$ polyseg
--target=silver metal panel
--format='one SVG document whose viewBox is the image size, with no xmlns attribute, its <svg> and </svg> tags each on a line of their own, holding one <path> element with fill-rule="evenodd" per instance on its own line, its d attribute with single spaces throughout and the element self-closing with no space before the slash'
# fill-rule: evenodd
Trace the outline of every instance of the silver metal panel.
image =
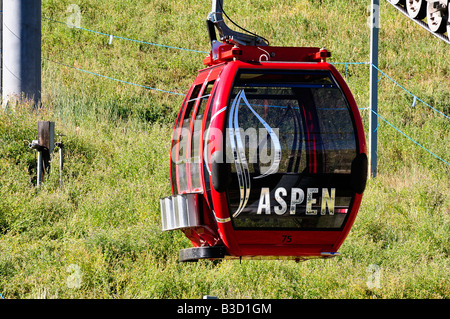
<svg viewBox="0 0 450 319">
<path fill-rule="evenodd" d="M 178 214 L 178 205 L 175 197 L 171 196 L 171 198 L 172 210 L 170 214 L 167 214 L 168 227 L 167 230 L 172 230 L 177 228 L 176 225 L 176 217 Z"/>
<path fill-rule="evenodd" d="M 173 211 L 172 198 L 170 197 L 166 197 L 164 202 L 165 204 L 165 210 L 166 212 L 165 217 L 165 221 L 167 229 L 169 229 L 173 226 L 173 222 L 170 218 L 169 220 L 169 216 L 173 215 Z"/>
<path fill-rule="evenodd" d="M 200 226 L 199 204 L 198 199 L 198 194 L 192 193 L 166 197 L 160 199 L 160 205 L 162 225 L 162 230 L 164 231 L 189 228 Z"/>
<path fill-rule="evenodd" d="M 165 200 L 164 198 L 160 198 L 160 204 L 161 222 L 161 226 L 163 231 L 167 229 L 166 221 L 165 219 L 166 213 L 165 204 Z"/>
<path fill-rule="evenodd" d="M 187 211 L 188 215 L 187 217 L 188 223 L 188 227 L 195 227 L 200 225 L 199 207 L 198 196 L 197 194 L 187 194 L 186 199 Z"/>
<path fill-rule="evenodd" d="M 162 229 L 163 231 L 171 229 L 172 226 L 173 228 L 173 222 L 171 218 L 169 217 L 173 215 L 172 197 L 167 197 L 165 198 L 161 198 L 160 201 L 161 216 L 162 224 Z"/>
<path fill-rule="evenodd" d="M 188 214 L 187 210 L 186 197 L 183 195 L 177 195 L 175 198 L 178 207 L 176 217 L 176 227 L 177 229 L 184 228 L 188 227 Z"/>
</svg>

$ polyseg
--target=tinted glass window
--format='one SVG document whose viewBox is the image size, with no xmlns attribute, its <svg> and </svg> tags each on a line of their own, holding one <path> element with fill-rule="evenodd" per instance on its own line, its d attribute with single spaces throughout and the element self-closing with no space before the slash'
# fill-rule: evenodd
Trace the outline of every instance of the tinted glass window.
<svg viewBox="0 0 450 319">
<path fill-rule="evenodd" d="M 189 127 L 194 106 L 201 88 L 201 85 L 197 85 L 193 90 L 189 100 L 187 100 L 183 106 L 184 116 L 180 117 L 181 122 L 176 128 L 173 136 L 175 144 L 172 155 L 172 166 L 175 166 L 176 175 L 177 191 L 178 194 L 184 193 L 188 191 L 187 173 L 188 153 L 188 149 Z"/>
<path fill-rule="evenodd" d="M 354 193 L 350 186 L 351 164 L 357 153 L 354 124 L 347 100 L 329 71 L 256 71 L 250 70 L 237 73 L 228 106 L 226 142 L 227 162 L 231 164 L 232 182 L 227 191 L 231 215 L 234 227 L 238 229 L 253 228 L 335 229 L 342 227 L 350 207 Z"/>
<path fill-rule="evenodd" d="M 191 175 L 192 191 L 200 191 L 202 187 L 201 181 L 200 166 L 201 158 L 202 154 L 200 154 L 201 140 L 200 142 L 202 123 L 206 105 L 209 98 L 214 81 L 207 82 L 207 84 L 201 96 L 197 112 L 194 121 L 194 126 L 192 134 L 191 147 L 191 166 L 190 164 Z"/>
</svg>

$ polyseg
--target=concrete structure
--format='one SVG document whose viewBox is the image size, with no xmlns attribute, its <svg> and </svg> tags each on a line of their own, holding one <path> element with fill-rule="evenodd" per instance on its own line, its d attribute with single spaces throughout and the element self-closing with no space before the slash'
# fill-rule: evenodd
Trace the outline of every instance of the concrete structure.
<svg viewBox="0 0 450 319">
<path fill-rule="evenodd" d="M 24 99 L 30 100 L 36 107 L 39 106 L 41 98 L 41 0 L 3 0 L 2 17 L 2 88 L 3 108 L 10 104 L 13 108 L 15 103 Z"/>
</svg>

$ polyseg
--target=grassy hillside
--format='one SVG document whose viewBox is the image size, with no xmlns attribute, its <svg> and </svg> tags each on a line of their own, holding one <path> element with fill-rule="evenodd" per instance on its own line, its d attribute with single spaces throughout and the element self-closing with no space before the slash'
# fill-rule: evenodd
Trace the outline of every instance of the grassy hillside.
<svg viewBox="0 0 450 319">
<path fill-rule="evenodd" d="M 181 232 L 161 232 L 159 198 L 169 194 L 169 151 L 171 127 L 182 100 L 180 95 L 151 90 L 82 72 L 59 63 L 140 85 L 185 94 L 202 62 L 204 53 L 173 49 L 115 38 L 108 44 L 109 36 L 69 27 L 54 21 L 66 22 L 71 14 L 66 8 L 73 2 L 81 7 L 81 27 L 117 36 L 200 51 L 209 51 L 205 22 L 211 6 L 208 0 L 42 0 L 43 107 L 35 112 L 25 105 L 0 113 L 0 294 L 7 298 L 200 298 L 204 295 L 214 295 L 220 298 L 450 298 L 449 236 L 450 232 L 449 167 L 381 120 L 379 128 L 379 175 L 369 182 L 355 224 L 340 250 L 342 256 L 327 260 L 314 260 L 301 263 L 290 261 L 238 261 L 183 263 L 177 261 L 179 249 L 191 246 Z M 326 46 L 332 53 L 334 62 L 369 62 L 368 1 L 344 0 L 327 1 L 307 0 L 227 0 L 225 9 L 230 17 L 244 27 L 268 38 L 273 46 Z M 380 39 L 380 69 L 425 101 L 445 114 L 450 114 L 450 47 L 422 30 L 382 0 Z M 446 160 L 450 160 L 450 121 L 420 102 L 412 107 L 413 98 L 384 76 L 380 80 L 380 115 L 424 147 Z M 64 133 L 65 152 L 64 185 L 60 187 L 57 165 L 39 190 L 35 186 L 35 153 L 28 148 L 28 141 L 37 139 L 37 120 L 56 121 L 56 133 Z M 348 82 L 360 107 L 368 107 L 369 66 L 365 65 L 348 65 Z M 361 114 L 367 127 L 368 111 L 362 109 Z M 373 269 L 380 280 L 373 281 Z M 336 65 L 345 74 L 346 66 Z"/>
</svg>

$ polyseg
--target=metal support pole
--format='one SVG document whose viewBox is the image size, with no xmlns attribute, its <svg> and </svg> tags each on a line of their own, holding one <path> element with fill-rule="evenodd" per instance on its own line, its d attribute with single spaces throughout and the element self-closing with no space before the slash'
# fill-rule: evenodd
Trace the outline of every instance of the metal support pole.
<svg viewBox="0 0 450 319">
<path fill-rule="evenodd" d="M 60 174 L 60 186 L 64 185 L 63 184 L 62 176 L 63 164 L 63 150 L 62 145 L 59 150 L 59 158 Z"/>
<path fill-rule="evenodd" d="M 38 154 L 37 161 L 37 186 L 41 185 L 44 179 L 45 174 L 49 173 L 50 165 L 52 157 L 52 153 L 55 145 L 54 140 L 54 131 L 55 123 L 48 121 L 38 121 L 38 140 L 33 140 L 29 145 L 30 148 L 36 150 Z M 62 139 L 61 142 L 56 144 L 61 147 L 60 154 L 60 168 L 62 172 L 62 151 L 63 146 L 62 144 Z"/>
<path fill-rule="evenodd" d="M 55 146 L 59 147 L 59 158 L 60 176 L 60 184 L 61 188 L 63 185 L 63 181 L 62 177 L 63 173 L 63 166 L 64 162 L 63 155 L 63 151 L 64 145 L 62 141 L 62 136 L 66 136 L 62 134 L 58 134 L 60 137 L 60 142 L 55 143 Z"/>
<path fill-rule="evenodd" d="M 38 108 L 41 98 L 41 0 L 3 0 L 2 17 L 3 15 L 2 36 L 2 86 L 3 107 L 6 107 L 8 103 L 14 107 L 15 103 L 25 100 L 31 101 Z"/>
<path fill-rule="evenodd" d="M 39 147 L 38 151 L 38 186 L 41 184 L 44 178 L 44 175 L 49 173 L 52 154 L 54 147 L 54 122 L 44 121 L 38 121 L 38 143 Z"/>
<path fill-rule="evenodd" d="M 369 137 L 369 178 L 373 178 L 376 177 L 377 171 L 377 147 L 378 101 L 378 48 L 380 20 L 379 11 L 379 0 L 372 0 L 371 9 L 371 34 L 370 57 L 370 61 L 371 65 L 370 70 L 370 106 Z"/>
<path fill-rule="evenodd" d="M 42 152 L 40 151 L 38 151 L 37 164 L 37 184 L 35 185 L 39 186 L 42 184 L 43 174 L 43 167 Z"/>
</svg>

